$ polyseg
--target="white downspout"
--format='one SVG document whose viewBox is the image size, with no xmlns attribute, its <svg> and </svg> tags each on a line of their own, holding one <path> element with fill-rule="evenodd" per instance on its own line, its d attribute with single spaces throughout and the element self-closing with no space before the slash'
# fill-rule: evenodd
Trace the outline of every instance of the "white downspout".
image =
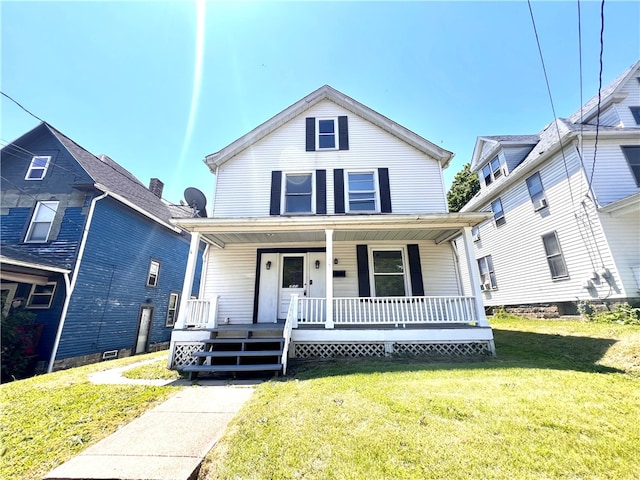
<svg viewBox="0 0 640 480">
<path fill-rule="evenodd" d="M 85 225 L 72 277 L 71 282 L 69 282 L 67 273 L 65 276 L 65 282 L 67 291 L 57 331 L 50 359 L 46 373 L 52 373 L 54 364 L 57 353 L 72 294 L 76 284 L 91 223 L 97 201 L 101 200 L 107 196 L 109 192 L 106 192 L 92 200 Z"/>
</svg>

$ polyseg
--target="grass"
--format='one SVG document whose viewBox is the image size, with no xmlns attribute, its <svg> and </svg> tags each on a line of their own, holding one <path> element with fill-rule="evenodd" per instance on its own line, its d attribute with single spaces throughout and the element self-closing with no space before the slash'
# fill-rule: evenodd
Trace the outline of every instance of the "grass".
<svg viewBox="0 0 640 480">
<path fill-rule="evenodd" d="M 502 479 L 578 478 L 635 479 L 640 468 L 640 422 L 636 421 L 640 410 L 640 327 L 571 321 L 506 319 L 493 320 L 498 357 L 471 362 L 431 361 L 402 359 L 335 361 L 297 366 L 292 378 L 264 383 L 235 418 L 216 448 L 209 454 L 199 479 L 304 479 L 441 479 L 483 478 Z"/>
<path fill-rule="evenodd" d="M 105 362 L 8 383 L 0 386 L 1 409 L 0 414 L 0 478 L 7 480 L 30 480 L 43 477 L 48 471 L 74 456 L 90 445 L 107 436 L 176 392 L 176 387 L 159 387 L 120 385 L 96 385 L 89 382 L 88 377 L 91 373 L 166 355 L 166 351 Z"/>
<path fill-rule="evenodd" d="M 154 362 L 127 370 L 123 372 L 122 376 L 131 379 L 151 379 L 176 380 L 182 377 L 180 375 L 176 370 L 169 370 L 166 366 L 167 363 L 166 358 L 166 351 L 165 355 L 160 359 Z"/>
</svg>

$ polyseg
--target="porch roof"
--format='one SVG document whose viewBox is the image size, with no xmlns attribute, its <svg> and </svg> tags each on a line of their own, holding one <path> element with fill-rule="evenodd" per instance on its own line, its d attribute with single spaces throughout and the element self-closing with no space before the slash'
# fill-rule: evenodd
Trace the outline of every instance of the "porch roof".
<svg viewBox="0 0 640 480">
<path fill-rule="evenodd" d="M 257 243 L 264 244 L 296 242 L 324 242 L 326 237 L 324 231 L 330 229 L 334 231 L 333 240 L 337 242 L 344 241 L 409 241 L 434 240 L 438 243 L 451 239 L 458 235 L 463 227 L 472 227 L 491 217 L 492 212 L 468 212 L 462 213 L 369 215 L 323 216 L 309 216 L 230 218 L 193 218 L 173 219 L 172 222 L 187 231 L 200 233 L 205 241 L 223 248 L 226 244 L 239 243 Z"/>
</svg>

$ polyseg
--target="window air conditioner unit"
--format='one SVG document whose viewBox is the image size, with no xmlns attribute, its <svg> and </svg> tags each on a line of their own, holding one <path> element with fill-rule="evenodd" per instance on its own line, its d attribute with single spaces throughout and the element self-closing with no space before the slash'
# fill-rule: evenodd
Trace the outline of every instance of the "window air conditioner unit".
<svg viewBox="0 0 640 480">
<path fill-rule="evenodd" d="M 502 170 L 502 174 L 505 176 L 509 175 L 508 174 L 508 170 L 506 166 L 504 166 L 500 169 Z"/>
<path fill-rule="evenodd" d="M 533 202 L 535 212 L 536 211 L 538 211 L 546 207 L 547 207 L 547 202 L 545 198 L 542 198 Z"/>
<path fill-rule="evenodd" d="M 485 283 L 480 285 L 481 290 L 486 291 L 491 289 L 491 284 L 489 283 Z"/>
<path fill-rule="evenodd" d="M 474 242 L 476 242 L 480 240 L 480 236 L 479 233 L 475 233 L 472 238 Z"/>
</svg>

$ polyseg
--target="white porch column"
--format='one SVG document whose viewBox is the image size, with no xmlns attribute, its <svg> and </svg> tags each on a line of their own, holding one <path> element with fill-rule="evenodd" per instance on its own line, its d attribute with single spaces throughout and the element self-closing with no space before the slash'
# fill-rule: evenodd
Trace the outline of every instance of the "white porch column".
<svg viewBox="0 0 640 480">
<path fill-rule="evenodd" d="M 325 286 L 326 300 L 326 317 L 325 328 L 334 329 L 333 312 L 333 235 L 334 231 L 331 229 L 325 229 L 326 243 L 326 252 L 325 256 L 326 266 L 325 270 L 326 274 Z"/>
<path fill-rule="evenodd" d="M 482 292 L 480 288 L 480 274 L 474 251 L 471 227 L 463 227 L 462 235 L 467 265 L 470 279 L 471 291 L 475 301 L 476 314 L 478 319 L 478 324 L 481 326 L 489 326 L 485 313 L 482 296 Z"/>
<path fill-rule="evenodd" d="M 182 290 L 177 321 L 175 322 L 174 329 L 183 329 L 185 326 L 187 314 L 187 304 L 191 297 L 199 249 L 200 239 L 201 235 L 197 232 L 192 232 L 188 258 L 184 278 Z"/>
</svg>

